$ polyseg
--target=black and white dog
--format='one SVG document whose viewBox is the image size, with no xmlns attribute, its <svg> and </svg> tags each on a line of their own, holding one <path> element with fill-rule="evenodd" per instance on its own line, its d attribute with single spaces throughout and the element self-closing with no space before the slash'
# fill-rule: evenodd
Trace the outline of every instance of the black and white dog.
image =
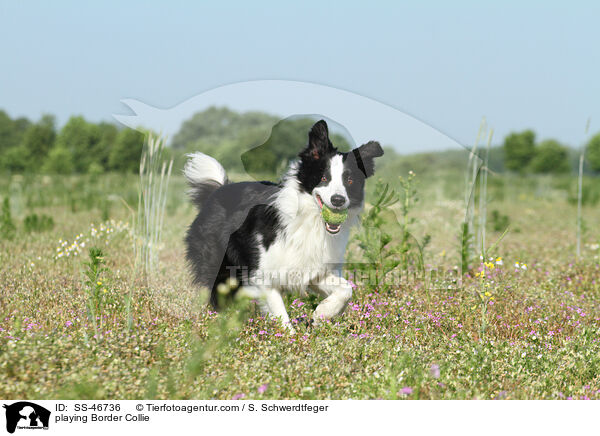
<svg viewBox="0 0 600 436">
<path fill-rule="evenodd" d="M 281 293 L 288 291 L 304 294 L 308 289 L 325 297 L 317 307 L 312 319 L 315 323 L 341 314 L 352 297 L 352 289 L 349 283 L 341 277 L 340 272 L 351 226 L 356 223 L 363 206 L 365 179 L 374 174 L 374 159 L 384 153 L 379 143 L 369 142 L 347 153 L 338 152 L 329 139 L 327 123 L 322 120 L 314 124 L 308 135 L 308 144 L 290 166 L 281 183 L 261 182 L 230 183 L 222 166 L 214 159 L 202 153 L 191 153 L 183 171 L 191 187 L 192 200 L 201 209 L 186 235 L 187 257 L 193 271 L 195 283 L 211 290 L 211 303 L 217 307 L 218 286 L 231 277 L 235 277 L 246 293 L 259 301 L 264 312 L 280 319 L 293 332 Z M 347 211 L 349 217 L 341 224 L 326 223 L 321 213 L 324 204 L 333 211 Z"/>
</svg>

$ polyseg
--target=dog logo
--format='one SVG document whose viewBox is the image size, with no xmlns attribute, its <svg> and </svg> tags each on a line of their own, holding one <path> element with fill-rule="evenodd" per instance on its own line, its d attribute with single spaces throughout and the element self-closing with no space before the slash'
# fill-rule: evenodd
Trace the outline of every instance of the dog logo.
<svg viewBox="0 0 600 436">
<path fill-rule="evenodd" d="M 9 433 L 14 433 L 16 429 L 48 429 L 51 412 L 43 407 L 31 402 L 22 401 L 14 403 L 11 405 L 2 405 L 6 410 L 6 428 Z"/>
</svg>

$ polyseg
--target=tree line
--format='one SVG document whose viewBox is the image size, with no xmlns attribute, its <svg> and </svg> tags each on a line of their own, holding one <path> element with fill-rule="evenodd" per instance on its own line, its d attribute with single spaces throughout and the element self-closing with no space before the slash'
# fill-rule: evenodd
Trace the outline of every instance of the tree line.
<svg viewBox="0 0 600 436">
<path fill-rule="evenodd" d="M 109 171 L 122 172 L 134 172 L 139 170 L 139 162 L 145 135 L 133 129 L 120 129 L 114 124 L 106 122 L 94 123 L 87 121 L 81 116 L 72 116 L 59 131 L 56 127 L 55 118 L 51 115 L 43 115 L 39 121 L 32 122 L 26 118 L 11 119 L 4 111 L 0 110 L 0 171 L 19 173 L 29 172 L 34 173 L 53 173 L 58 174 L 91 173 L 97 174 Z"/>
<path fill-rule="evenodd" d="M 531 129 L 520 132 L 514 132 L 505 137 L 503 145 L 504 159 L 504 166 L 506 170 L 522 173 L 567 173 L 571 171 L 573 166 L 569 157 L 573 154 L 573 150 L 554 139 L 549 139 L 536 143 L 536 135 Z M 594 172 L 600 172 L 600 132 L 590 139 L 586 145 L 584 151 L 588 168 Z"/>
<path fill-rule="evenodd" d="M 92 123 L 79 116 L 72 116 L 62 128 L 58 129 L 53 115 L 44 115 L 37 123 L 24 118 L 12 119 L 0 109 L 0 172 L 72 174 L 76 173 L 137 172 L 145 134 L 129 128 L 120 128 L 109 122 Z M 201 151 L 219 160 L 228 171 L 245 172 L 257 178 L 280 173 L 306 143 L 308 130 L 315 121 L 314 117 L 301 116 L 284 119 L 259 111 L 238 112 L 225 107 L 210 107 L 186 120 L 172 140 L 168 151 L 176 162 L 176 167 L 182 167 L 186 153 Z M 492 153 L 497 163 L 494 170 L 506 170 L 521 173 L 566 173 L 571 171 L 574 150 L 553 139 L 537 142 L 533 130 L 510 133 L 504 140 L 500 154 Z M 587 169 L 600 173 L 600 132 L 585 145 Z M 343 151 L 352 148 L 347 136 L 343 135 L 339 127 L 331 132 L 332 143 Z M 394 157 L 392 152 L 388 160 Z"/>
</svg>

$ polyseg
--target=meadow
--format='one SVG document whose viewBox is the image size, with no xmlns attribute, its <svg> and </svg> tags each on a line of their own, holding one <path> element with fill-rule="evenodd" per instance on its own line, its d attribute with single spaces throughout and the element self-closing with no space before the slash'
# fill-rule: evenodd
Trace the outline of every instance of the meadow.
<svg viewBox="0 0 600 436">
<path fill-rule="evenodd" d="M 357 280 L 351 304 L 343 317 L 315 328 L 298 323 L 296 334 L 290 335 L 275 321 L 259 316 L 252 303 L 241 301 L 219 315 L 208 308 L 206 295 L 193 288 L 184 258 L 183 237 L 196 212 L 185 198 L 185 183 L 175 168 L 167 197 L 158 270 L 149 278 L 139 273 L 134 250 L 138 177 L 131 175 L 66 176 L 9 176 L 0 181 L 0 197 L 10 199 L 2 212 L 0 250 L 0 399 L 73 399 L 600 399 L 600 234 L 597 227 L 600 211 L 597 205 L 598 179 L 585 178 L 581 257 L 576 257 L 576 177 L 491 174 L 488 183 L 486 220 L 486 253 L 474 248 L 467 271 L 461 271 L 461 224 L 465 218 L 464 168 L 421 155 L 382 167 L 378 175 L 398 191 L 399 202 L 383 209 L 381 229 L 389 229 L 387 247 L 401 246 L 404 223 L 415 241 L 424 242 L 421 272 L 435 270 L 440 275 L 416 274 L 410 279 L 378 284 Z M 318 301 L 312 297 L 288 296 L 291 318 L 308 318 Z M 404 209 L 400 174 L 406 182 L 409 170 L 414 170 L 410 208 Z M 360 241 L 354 238 L 348 249 L 349 260 L 361 255 Z M 375 179 L 368 185 L 367 212 L 375 200 Z M 395 268 L 416 271 L 412 260 Z"/>
</svg>

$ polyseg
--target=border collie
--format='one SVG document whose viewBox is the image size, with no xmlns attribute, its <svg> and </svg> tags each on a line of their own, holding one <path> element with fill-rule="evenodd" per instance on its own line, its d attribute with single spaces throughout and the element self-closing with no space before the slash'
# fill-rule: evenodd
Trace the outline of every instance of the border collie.
<svg viewBox="0 0 600 436">
<path fill-rule="evenodd" d="M 349 152 L 339 152 L 330 141 L 326 121 L 320 120 L 313 125 L 308 135 L 308 143 L 291 165 L 279 184 L 268 182 L 252 182 L 230 183 L 222 166 L 213 158 L 199 152 L 190 155 L 183 171 L 191 188 L 190 193 L 192 200 L 200 210 L 186 235 L 187 257 L 194 276 L 194 283 L 211 291 L 210 302 L 216 309 L 218 304 L 218 286 L 232 276 L 243 288 L 245 293 L 257 299 L 263 312 L 280 319 L 289 330 L 293 331 L 281 294 L 287 291 L 303 294 L 308 290 L 325 297 L 316 308 L 312 317 L 312 323 L 342 315 L 352 295 L 352 287 L 340 274 L 351 225 L 356 224 L 363 205 L 365 179 L 374 174 L 374 158 L 384 155 L 379 142 L 371 141 Z M 348 214 L 345 222 L 332 224 L 325 221 L 322 212 L 324 205 L 335 213 Z"/>
</svg>

